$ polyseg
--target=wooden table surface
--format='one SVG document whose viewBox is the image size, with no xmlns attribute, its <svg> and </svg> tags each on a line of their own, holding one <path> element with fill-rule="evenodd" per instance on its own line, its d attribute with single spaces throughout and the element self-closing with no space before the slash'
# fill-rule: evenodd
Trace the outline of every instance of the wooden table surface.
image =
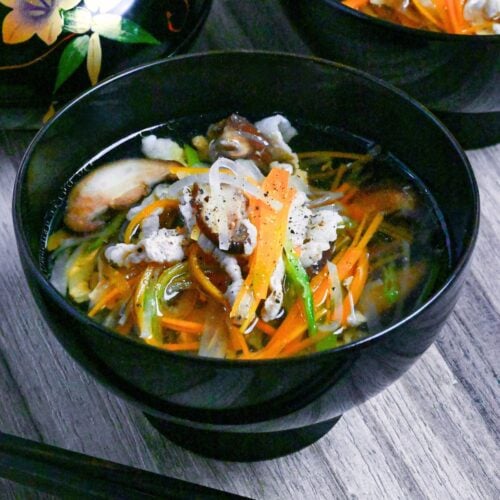
<svg viewBox="0 0 500 500">
<path fill-rule="evenodd" d="M 422 357 L 407 374 L 380 395 L 346 414 L 332 431 L 311 447 L 287 457 L 249 464 L 222 462 L 197 456 L 166 441 L 146 421 L 142 413 L 100 386 L 77 366 L 53 337 L 31 298 L 20 267 L 11 220 L 11 199 L 16 169 L 33 132 L 0 130 L 0 390 L 0 429 L 13 434 L 259 499 L 449 499 L 499 499 L 500 495 L 498 472 L 499 456 L 499 406 L 498 374 L 500 317 L 500 145 L 467 152 L 478 180 L 481 197 L 481 228 L 472 266 L 457 306 L 442 331 L 439 339 Z M 255 2 L 232 0 L 215 0 L 207 25 L 192 51 L 226 48 L 257 48 L 309 53 L 308 48 L 288 26 L 279 7 L 272 1 Z M 48 498 L 38 492 L 0 479 L 0 498 Z"/>
</svg>

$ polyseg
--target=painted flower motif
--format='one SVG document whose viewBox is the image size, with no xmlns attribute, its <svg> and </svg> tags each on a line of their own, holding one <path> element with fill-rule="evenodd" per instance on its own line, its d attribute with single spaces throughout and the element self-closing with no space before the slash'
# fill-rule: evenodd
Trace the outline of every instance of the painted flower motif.
<svg viewBox="0 0 500 500">
<path fill-rule="evenodd" d="M 68 10 L 73 8 L 81 2 L 81 0 L 0 0 L 0 3 L 13 9 L 4 19 L 2 29 L 3 41 L 7 44 L 14 44 L 21 43 L 28 40 L 35 34 L 48 45 L 53 44 L 61 33 L 63 28 L 63 19 L 59 10 Z"/>
</svg>

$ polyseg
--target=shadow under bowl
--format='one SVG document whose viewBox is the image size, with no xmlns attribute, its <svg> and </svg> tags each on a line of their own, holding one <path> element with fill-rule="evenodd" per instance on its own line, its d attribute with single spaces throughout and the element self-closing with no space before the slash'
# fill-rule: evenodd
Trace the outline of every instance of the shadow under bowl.
<svg viewBox="0 0 500 500">
<path fill-rule="evenodd" d="M 455 35 L 408 28 L 358 12 L 335 0 L 281 0 L 290 19 L 316 55 L 355 67 L 381 78 L 404 90 L 438 114 L 465 147 L 477 147 L 500 142 L 500 35 Z"/>
<path fill-rule="evenodd" d="M 161 431 L 200 453 L 227 459 L 250 460 L 274 457 L 297 449 L 319 438 L 345 411 L 367 400 L 399 378 L 430 346 L 456 302 L 477 234 L 479 206 L 477 187 L 469 163 L 459 145 L 434 116 L 405 94 L 359 71 L 338 64 L 300 56 L 253 52 L 230 52 L 178 57 L 135 68 L 104 82 L 73 101 L 39 132 L 26 152 L 16 182 L 14 201 L 15 230 L 23 268 L 39 308 L 57 338 L 74 359 L 107 387 L 142 408 Z M 375 141 L 412 168 L 430 190 L 441 209 L 448 228 L 451 259 L 449 274 L 430 299 L 405 319 L 378 334 L 334 350 L 297 358 L 250 362 L 199 358 L 162 351 L 107 330 L 87 317 L 56 292 L 41 270 L 40 257 L 45 218 L 65 182 L 86 162 L 108 146 L 140 130 L 171 120 L 208 114 L 223 117 L 235 111 L 251 117 L 263 117 L 277 111 L 326 127 L 333 127 Z"/>
</svg>

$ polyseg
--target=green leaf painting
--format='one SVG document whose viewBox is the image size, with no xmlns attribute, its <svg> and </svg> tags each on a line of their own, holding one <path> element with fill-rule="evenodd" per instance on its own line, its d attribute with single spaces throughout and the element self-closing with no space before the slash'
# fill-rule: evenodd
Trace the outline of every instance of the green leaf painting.
<svg viewBox="0 0 500 500">
<path fill-rule="evenodd" d="M 84 61 L 88 51 L 89 39 L 89 35 L 82 35 L 70 41 L 69 43 L 65 48 L 61 56 L 58 67 L 56 81 L 54 89 L 55 93 L 60 87 L 78 68 Z"/>
</svg>

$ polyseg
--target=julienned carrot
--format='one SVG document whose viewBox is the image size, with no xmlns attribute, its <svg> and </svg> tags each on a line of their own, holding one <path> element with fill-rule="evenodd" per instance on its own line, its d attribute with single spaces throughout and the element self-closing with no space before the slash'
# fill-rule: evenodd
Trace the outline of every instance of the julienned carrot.
<svg viewBox="0 0 500 500">
<path fill-rule="evenodd" d="M 424 262 L 418 262 L 407 268 L 397 270 L 396 278 L 399 291 L 399 296 L 397 300 L 404 301 L 421 281 L 428 271 L 428 265 Z M 371 282 L 367 286 L 362 300 L 359 304 L 360 311 L 364 312 L 364 308 L 369 303 L 380 315 L 394 305 L 388 301 L 384 292 L 384 283 Z"/>
<path fill-rule="evenodd" d="M 357 193 L 359 189 L 358 188 L 354 186 L 350 186 L 344 193 L 343 197 L 338 200 L 339 202 L 343 204 L 347 204 Z"/>
<path fill-rule="evenodd" d="M 334 191 L 339 192 L 345 193 L 353 186 L 347 182 L 344 182 L 338 186 Z"/>
<path fill-rule="evenodd" d="M 368 217 L 364 216 L 358 226 L 353 240 L 351 245 L 355 246 L 359 243 L 362 233 L 366 224 L 367 218 Z"/>
<path fill-rule="evenodd" d="M 260 319 L 256 322 L 256 327 L 260 330 L 268 335 L 272 336 L 276 331 L 276 328 L 273 327 L 267 323 Z"/>
<path fill-rule="evenodd" d="M 450 21 L 451 21 L 452 30 L 452 34 L 453 33 L 457 34 L 460 33 L 461 27 L 459 20 L 459 16 L 456 8 L 457 4 L 456 4 L 455 0 L 445 0 Z"/>
<path fill-rule="evenodd" d="M 364 250 L 368 243 L 375 233 L 383 219 L 383 215 L 379 213 L 373 219 L 357 245 L 349 247 L 337 263 L 337 269 L 340 281 L 342 281 L 352 275 L 356 264 L 363 254 Z"/>
<path fill-rule="evenodd" d="M 244 337 L 239 328 L 235 326 L 230 326 L 230 338 L 235 349 L 236 350 L 241 350 L 244 356 L 249 354 L 249 349 L 246 341 Z"/>
<path fill-rule="evenodd" d="M 174 208 L 178 206 L 178 201 L 169 199 L 162 199 L 154 201 L 145 207 L 132 218 L 127 227 L 124 234 L 124 242 L 129 244 L 135 230 L 142 220 L 151 215 L 156 209 Z"/>
<path fill-rule="evenodd" d="M 103 259 L 102 259 L 100 264 L 104 282 L 106 283 L 107 287 L 100 299 L 98 300 L 90 310 L 88 314 L 89 317 L 93 317 L 104 308 L 106 307 L 110 310 L 110 304 L 116 299 L 123 299 L 131 294 L 137 278 L 132 278 L 128 279 L 117 270 L 113 268 Z"/>
<path fill-rule="evenodd" d="M 448 13 L 448 9 L 446 4 L 446 0 L 433 0 L 437 12 L 441 20 L 444 27 L 444 31 L 449 33 L 453 33 L 453 27 L 451 23 L 451 20 Z"/>
<path fill-rule="evenodd" d="M 455 0 L 455 10 L 457 18 L 459 28 L 459 32 L 463 32 L 463 31 L 466 27 L 467 22 L 466 21 L 463 14 L 464 2 L 461 0 Z"/>
<path fill-rule="evenodd" d="M 107 307 L 110 302 L 115 299 L 119 297 L 123 292 L 118 288 L 113 288 L 107 292 L 101 298 L 92 308 L 88 313 L 88 317 L 93 317 L 105 307 Z"/>
<path fill-rule="evenodd" d="M 344 175 L 347 170 L 347 168 L 346 164 L 342 164 L 338 169 L 336 173 L 335 177 L 331 185 L 331 191 L 336 191 L 340 185 L 341 182 Z"/>
<path fill-rule="evenodd" d="M 343 2 L 345 5 L 356 10 L 365 7 L 369 2 L 369 0 L 345 0 L 347 1 Z"/>
<path fill-rule="evenodd" d="M 345 200 L 345 196 L 340 201 L 345 204 L 345 212 L 353 219 L 360 221 L 363 216 L 372 214 L 376 212 L 381 212 L 387 214 L 396 212 L 403 209 L 412 210 L 415 206 L 415 199 L 411 194 L 393 189 L 380 189 L 375 191 L 360 193 L 356 193 L 356 196 L 349 203 Z"/>
<path fill-rule="evenodd" d="M 129 314 L 129 317 L 125 323 L 123 325 L 119 324 L 114 328 L 117 332 L 123 335 L 127 335 L 131 332 L 133 325 L 133 321 L 131 316 Z"/>
<path fill-rule="evenodd" d="M 280 357 L 287 357 L 292 356 L 312 346 L 331 335 L 331 332 L 327 331 L 323 332 L 320 332 L 314 336 L 310 337 L 300 340 L 296 340 L 287 345 L 282 351 Z"/>
<path fill-rule="evenodd" d="M 413 4 L 420 14 L 439 29 L 443 31 L 444 30 L 444 26 L 441 21 L 437 18 L 431 10 L 422 4 L 420 0 L 413 0 Z"/>
<path fill-rule="evenodd" d="M 350 285 L 348 293 L 343 302 L 342 314 L 342 318 L 337 317 L 334 313 L 334 320 L 340 320 L 343 326 L 346 326 L 349 315 L 352 311 L 352 307 L 358 302 L 366 283 L 368 275 L 368 253 L 365 251 L 360 258 L 354 277 Z"/>
<path fill-rule="evenodd" d="M 187 342 L 185 343 L 169 343 L 159 344 L 158 347 L 171 351 L 196 351 L 198 350 L 200 346 L 200 342 Z"/>
<path fill-rule="evenodd" d="M 307 320 L 304 311 L 302 300 L 298 299 L 294 304 L 281 324 L 271 338 L 268 344 L 258 352 L 254 354 L 250 354 L 247 358 L 254 359 L 264 359 L 276 357 L 289 343 L 300 337 L 307 329 Z M 313 291 L 313 299 L 315 308 L 318 308 L 324 301 L 328 293 L 330 285 L 330 279 L 327 267 L 326 265 L 320 273 L 313 277 L 311 281 L 311 287 Z"/>
<path fill-rule="evenodd" d="M 166 317 L 162 317 L 161 322 L 162 326 L 172 329 L 193 334 L 201 334 L 203 330 L 204 326 L 203 324 L 191 321 L 172 318 Z"/>
<path fill-rule="evenodd" d="M 189 251 L 188 259 L 189 269 L 193 278 L 197 281 L 203 290 L 220 304 L 227 305 L 227 301 L 223 294 L 210 280 L 205 274 L 199 265 L 198 258 L 199 248 L 197 244 L 193 244 Z"/>
<path fill-rule="evenodd" d="M 244 299 L 249 300 L 250 304 L 247 317 L 245 318 L 241 327 L 241 331 L 245 330 L 253 319 L 258 306 L 267 296 L 270 280 L 278 261 L 282 254 L 288 222 L 288 213 L 290 204 L 295 194 L 295 189 L 288 186 L 290 176 L 288 172 L 274 167 L 262 183 L 262 189 L 266 196 L 281 203 L 281 209 L 276 211 L 265 202 L 251 197 L 249 203 L 249 219 L 257 229 L 257 241 L 256 246 L 250 258 L 249 271 L 244 283 L 235 300 L 230 314 L 233 318 L 237 316 L 240 303 Z"/>
</svg>

